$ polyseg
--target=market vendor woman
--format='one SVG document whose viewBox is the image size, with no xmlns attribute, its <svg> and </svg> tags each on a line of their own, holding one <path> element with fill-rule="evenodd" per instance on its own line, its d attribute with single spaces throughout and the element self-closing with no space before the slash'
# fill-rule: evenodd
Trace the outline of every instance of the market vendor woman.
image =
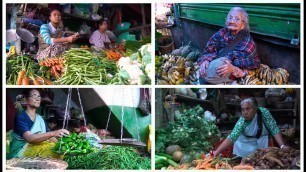
<svg viewBox="0 0 306 172">
<path fill-rule="evenodd" d="M 49 131 L 48 127 L 44 120 L 40 115 L 36 113 L 37 109 L 40 107 L 41 99 L 40 93 L 38 89 L 27 89 L 22 93 L 26 100 L 26 106 L 25 110 L 18 114 L 15 118 L 14 124 L 14 128 L 11 136 L 12 140 L 10 147 L 10 151 L 8 157 L 8 159 L 17 157 L 21 157 L 27 148 L 28 144 L 35 144 L 43 142 L 47 140 L 53 142 L 57 142 L 56 138 L 68 135 L 69 133 L 66 129 L 62 129 L 54 131 Z"/>
<path fill-rule="evenodd" d="M 221 29 L 210 38 L 205 48 L 202 56 L 197 60 L 200 65 L 200 75 L 205 78 L 206 74 L 208 68 L 210 63 L 217 58 L 226 57 L 224 61 L 226 63 L 223 65 L 218 67 L 216 71 L 216 75 L 221 76 L 228 76 L 232 78 L 241 78 L 247 75 L 248 70 L 252 70 L 260 67 L 260 60 L 256 49 L 256 45 L 254 41 L 250 35 L 249 21 L 247 12 L 243 8 L 237 7 L 233 7 L 229 12 L 226 19 L 226 28 Z"/>
<path fill-rule="evenodd" d="M 50 13 L 50 22 L 41 26 L 40 29 L 38 37 L 39 45 L 39 49 L 37 55 L 37 60 L 48 57 L 55 57 L 61 55 L 68 48 L 69 44 L 77 40 L 78 34 L 78 33 L 75 34 L 68 37 L 63 37 L 63 35 L 61 23 L 61 14 L 59 10 L 55 9 L 53 9 Z"/>
<path fill-rule="evenodd" d="M 109 45 L 111 42 L 106 32 L 108 27 L 108 20 L 104 19 L 102 19 L 98 21 L 98 26 L 99 26 L 98 30 L 94 31 L 92 35 L 91 36 L 89 41 L 91 45 L 95 47 L 96 50 L 101 50 L 106 48 L 109 49 Z"/>
<path fill-rule="evenodd" d="M 214 155 L 217 156 L 224 150 L 231 145 L 234 144 L 233 154 L 234 154 L 240 157 L 245 157 L 249 155 L 258 149 L 263 148 L 268 148 L 268 138 L 269 132 L 273 136 L 281 149 L 289 148 L 285 145 L 282 136 L 279 129 L 276 124 L 276 122 L 268 110 L 262 107 L 257 107 L 256 99 L 252 98 L 245 98 L 241 103 L 241 109 L 242 115 L 236 124 L 233 130 L 230 135 L 226 138 L 216 151 L 214 151 Z"/>
</svg>

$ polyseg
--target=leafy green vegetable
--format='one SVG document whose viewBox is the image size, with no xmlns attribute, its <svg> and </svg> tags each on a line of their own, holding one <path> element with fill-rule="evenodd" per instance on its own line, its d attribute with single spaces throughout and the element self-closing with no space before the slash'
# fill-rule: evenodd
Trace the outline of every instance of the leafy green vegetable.
<svg viewBox="0 0 306 172">
<path fill-rule="evenodd" d="M 127 84 L 129 79 L 130 79 L 130 76 L 126 70 L 122 69 L 121 69 L 118 74 L 119 74 L 120 81 L 124 84 Z"/>
<path fill-rule="evenodd" d="M 166 147 L 173 144 L 177 144 L 181 146 L 183 150 L 187 152 L 194 151 L 207 151 L 212 149 L 212 145 L 211 141 L 213 138 L 220 137 L 220 132 L 217 126 L 212 122 L 210 122 L 203 118 L 204 109 L 198 105 L 194 107 L 187 110 L 183 110 L 183 112 L 179 120 L 174 122 L 169 123 L 167 127 L 156 131 L 156 142 L 155 146 L 156 152 L 164 152 Z"/>
<path fill-rule="evenodd" d="M 134 41 L 128 40 L 125 42 L 125 49 L 129 49 L 133 51 L 137 51 L 142 45 L 142 43 L 138 41 Z"/>
</svg>

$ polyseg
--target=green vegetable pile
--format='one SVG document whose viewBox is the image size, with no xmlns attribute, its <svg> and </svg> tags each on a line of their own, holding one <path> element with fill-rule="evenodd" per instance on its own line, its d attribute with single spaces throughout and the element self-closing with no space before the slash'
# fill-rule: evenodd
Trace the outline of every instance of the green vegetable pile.
<svg viewBox="0 0 306 172">
<path fill-rule="evenodd" d="M 170 155 L 159 153 L 161 154 L 156 154 L 155 157 L 155 169 L 160 169 L 164 167 L 168 167 L 170 165 L 174 167 L 178 167 L 179 165 L 174 161 L 173 160 L 171 156 Z"/>
<path fill-rule="evenodd" d="M 53 151 L 60 154 L 70 154 L 77 155 L 86 154 L 92 152 L 93 150 L 88 139 L 85 139 L 84 135 L 82 133 L 77 135 L 76 133 L 73 133 L 65 137 L 60 138 L 56 144 L 52 149 L 52 151 Z"/>
<path fill-rule="evenodd" d="M 83 156 L 65 156 L 64 159 L 68 164 L 68 169 L 89 169 L 102 170 L 106 170 L 117 169 L 115 170 L 123 169 L 127 170 L 138 169 L 147 170 L 151 169 L 151 160 L 148 158 L 144 158 L 139 155 L 134 148 L 128 147 L 114 146 L 110 146 L 112 147 L 108 147 L 101 149 L 97 149 L 93 152 Z"/>
<path fill-rule="evenodd" d="M 170 145 L 176 144 L 181 146 L 184 152 L 199 151 L 206 151 L 211 150 L 213 145 L 210 141 L 221 136 L 220 132 L 214 122 L 210 122 L 204 119 L 204 109 L 198 105 L 192 108 L 188 109 L 189 110 L 184 109 L 182 115 L 178 117 L 177 121 L 169 123 L 169 125 L 165 128 L 160 129 L 156 131 L 156 141 L 155 148 L 156 152 L 161 153 L 165 152 L 166 147 Z"/>
<path fill-rule="evenodd" d="M 118 71 L 117 67 L 115 62 L 107 59 L 103 57 L 98 57 L 89 51 L 87 50 L 77 48 L 73 48 L 66 52 L 63 56 L 65 59 L 65 69 L 64 73 L 56 82 L 57 84 L 64 85 L 105 85 L 113 83 L 113 77 Z"/>
</svg>

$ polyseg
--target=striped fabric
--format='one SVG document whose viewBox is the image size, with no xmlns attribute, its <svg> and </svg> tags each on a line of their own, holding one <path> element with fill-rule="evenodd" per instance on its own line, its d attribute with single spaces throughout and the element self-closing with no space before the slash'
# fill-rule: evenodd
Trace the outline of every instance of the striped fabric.
<svg viewBox="0 0 306 172">
<path fill-rule="evenodd" d="M 46 44 L 50 45 L 52 44 L 50 31 L 49 24 L 43 24 L 40 28 L 40 33 L 42 36 L 42 37 Z"/>
</svg>

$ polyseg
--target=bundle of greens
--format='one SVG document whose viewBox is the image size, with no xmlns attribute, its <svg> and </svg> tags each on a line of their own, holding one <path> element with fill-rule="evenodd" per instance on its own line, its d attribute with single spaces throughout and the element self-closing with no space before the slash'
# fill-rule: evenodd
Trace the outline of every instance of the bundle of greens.
<svg viewBox="0 0 306 172">
<path fill-rule="evenodd" d="M 127 170 L 138 169 L 146 170 L 151 169 L 151 160 L 148 158 L 144 158 L 139 155 L 134 148 L 129 147 L 111 146 L 112 147 L 108 147 L 101 149 L 97 149 L 93 152 L 83 156 L 65 156 L 64 159 L 68 164 L 68 169 L 89 169 L 102 170 L 106 170 L 117 169 L 115 170 L 123 169 Z"/>
<path fill-rule="evenodd" d="M 175 122 L 171 122 L 166 128 L 160 129 L 156 131 L 156 145 L 155 147 L 156 151 L 161 153 L 165 152 L 166 147 L 170 145 L 180 145 L 184 152 L 197 151 L 207 151 L 212 149 L 213 144 L 211 143 L 212 139 L 220 137 L 220 132 L 214 122 L 210 122 L 204 119 L 204 112 L 203 108 L 198 105 L 194 107 L 187 110 L 183 110 L 183 113 L 179 116 Z"/>
</svg>

